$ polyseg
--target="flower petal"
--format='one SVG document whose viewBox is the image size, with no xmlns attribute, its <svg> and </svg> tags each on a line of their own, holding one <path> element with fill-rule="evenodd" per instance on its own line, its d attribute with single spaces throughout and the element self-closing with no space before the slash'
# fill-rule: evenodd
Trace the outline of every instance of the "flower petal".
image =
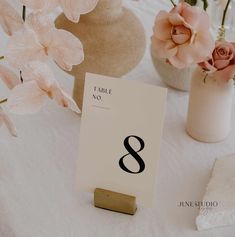
<svg viewBox="0 0 235 237">
<path fill-rule="evenodd" d="M 170 14 L 165 11 L 160 11 L 157 16 L 155 22 L 154 29 L 153 27 L 154 35 L 154 36 L 161 40 L 166 40 L 171 38 L 171 36 L 172 24 L 168 21 L 169 15 Z"/>
<path fill-rule="evenodd" d="M 229 80 L 233 79 L 233 78 L 235 75 L 235 65 L 232 65 L 227 67 L 223 70 L 217 71 L 215 72 L 215 76 L 217 79 L 221 79 L 225 81 L 229 81 Z"/>
<path fill-rule="evenodd" d="M 53 74 L 51 70 L 48 66 L 47 64 L 38 61 L 34 61 L 25 65 L 22 69 L 22 75 L 24 82 L 35 80 L 40 88 L 41 89 L 47 92 L 49 92 L 51 87 L 55 82 L 55 79 Z"/>
<path fill-rule="evenodd" d="M 176 55 L 178 50 L 178 49 L 175 44 L 171 40 L 165 41 L 160 40 L 157 38 L 153 36 L 152 39 L 152 43 L 154 51 L 154 53 L 157 57 L 162 58 L 170 58 Z"/>
<path fill-rule="evenodd" d="M 42 10 L 45 5 L 47 1 L 48 0 L 39 0 L 41 1 L 37 0 L 21 0 L 21 3 L 26 6 L 34 10 Z"/>
<path fill-rule="evenodd" d="M 80 17 L 81 14 L 85 14 L 93 10 L 96 6 L 98 2 L 98 0 L 60 0 L 60 4 L 67 18 L 73 22 L 77 23 L 79 21 Z"/>
<path fill-rule="evenodd" d="M 57 7 L 59 3 L 58 4 L 58 0 L 21 0 L 22 4 L 25 5 L 35 11 L 39 11 L 43 12 L 48 13 L 52 11 Z"/>
<path fill-rule="evenodd" d="M 14 67 L 18 69 L 20 69 L 26 64 L 31 61 L 35 61 L 36 60 L 41 61 L 45 61 L 46 57 L 43 46 L 38 43 L 37 40 L 36 36 L 32 30 L 27 29 L 23 29 L 15 33 L 10 39 L 7 46 L 6 58 L 10 64 Z"/>
<path fill-rule="evenodd" d="M 68 32 L 64 30 L 55 30 L 51 32 L 51 36 L 52 40 L 50 45 L 48 47 L 48 53 L 62 69 L 68 71 L 72 70 L 72 66 L 80 64 L 84 59 L 84 56 L 83 47 L 79 39 L 69 32 Z"/>
<path fill-rule="evenodd" d="M 0 79 L 2 79 L 5 84 L 6 84 L 9 89 L 13 89 L 14 87 L 20 83 L 19 76 L 18 78 L 14 72 L 13 72 L 8 68 L 4 66 L 0 65 Z"/>
<path fill-rule="evenodd" d="M 35 13 L 30 13 L 26 19 L 26 27 L 34 31 L 37 37 L 43 37 L 43 36 L 48 34 L 51 30 L 55 28 L 55 27 L 52 15 L 44 14 L 42 12 L 39 12 Z"/>
<path fill-rule="evenodd" d="M 57 86 L 53 88 L 52 95 L 53 98 L 57 104 L 63 107 L 68 108 L 77 113 L 81 113 L 81 112 L 76 103 L 68 94 L 57 85 Z"/>
<path fill-rule="evenodd" d="M 200 30 L 201 31 L 209 30 L 210 26 L 209 17 L 207 13 L 207 12 L 200 8 L 195 6 L 193 7 L 187 4 L 185 4 L 185 6 L 183 9 L 181 14 L 184 19 L 196 32 Z"/>
<path fill-rule="evenodd" d="M 23 27 L 23 21 L 17 11 L 5 0 L 0 0 L 0 24 L 3 28 L 3 29 L 7 34 L 11 36 L 13 33 L 17 31 Z"/>
<path fill-rule="evenodd" d="M 12 136 L 17 137 L 17 131 L 13 123 L 8 116 L 5 115 L 4 119 L 4 123 L 6 126 L 8 130 Z"/>
<path fill-rule="evenodd" d="M 221 70 L 228 66 L 230 62 L 229 60 L 216 60 L 214 64 L 215 67 L 219 70 Z"/>
<path fill-rule="evenodd" d="M 14 88 L 11 92 L 9 96 L 8 101 L 7 103 L 10 111 L 16 114 L 32 114 L 38 112 L 42 107 L 44 103 L 44 99 L 46 98 L 46 93 L 39 88 L 36 81 L 31 81 L 19 85 Z"/>
<path fill-rule="evenodd" d="M 0 126 L 3 122 L 5 124 L 8 130 L 12 136 L 17 137 L 17 133 L 16 129 L 14 125 L 6 113 L 5 113 L 1 107 L 0 108 Z"/>
<path fill-rule="evenodd" d="M 211 35 L 206 32 L 201 32 L 197 34 L 196 38 L 192 44 L 190 43 L 185 44 L 177 46 L 179 47 L 179 49 L 177 55 L 180 61 L 184 62 L 187 66 L 193 63 L 199 63 L 205 60 L 206 58 L 211 56 L 215 46 L 214 41 Z"/>
</svg>

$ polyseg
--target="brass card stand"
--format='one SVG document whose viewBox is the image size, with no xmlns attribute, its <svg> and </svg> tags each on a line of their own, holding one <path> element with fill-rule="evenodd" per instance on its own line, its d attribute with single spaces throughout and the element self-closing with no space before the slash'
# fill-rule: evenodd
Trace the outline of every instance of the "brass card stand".
<svg viewBox="0 0 235 237">
<path fill-rule="evenodd" d="M 126 214 L 133 215 L 136 213 L 137 208 L 136 201 L 136 197 L 124 194 L 98 188 L 96 188 L 94 194 L 94 203 L 95 207 L 96 207 L 109 210 Z"/>
</svg>

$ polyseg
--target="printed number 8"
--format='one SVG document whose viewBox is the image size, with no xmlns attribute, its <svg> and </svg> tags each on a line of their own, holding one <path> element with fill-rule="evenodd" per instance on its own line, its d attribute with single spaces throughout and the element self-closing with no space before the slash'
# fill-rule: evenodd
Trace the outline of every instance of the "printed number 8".
<svg viewBox="0 0 235 237">
<path fill-rule="evenodd" d="M 133 136 L 128 136 L 124 141 L 124 145 L 126 149 L 129 153 L 125 155 L 119 160 L 119 164 L 120 168 L 126 172 L 133 174 L 137 174 L 142 173 L 145 169 L 145 164 L 143 160 L 139 155 L 138 152 L 142 151 L 144 149 L 145 145 L 144 141 L 139 137 L 137 136 L 135 136 L 131 135 Z M 128 156 L 129 155 L 130 155 L 138 162 L 139 166 L 139 171 L 132 171 L 125 166 L 124 162 L 124 158 Z M 129 142 L 130 137 L 131 138 L 135 138 L 140 144 L 140 149 L 137 151 L 134 150 L 131 146 Z"/>
</svg>

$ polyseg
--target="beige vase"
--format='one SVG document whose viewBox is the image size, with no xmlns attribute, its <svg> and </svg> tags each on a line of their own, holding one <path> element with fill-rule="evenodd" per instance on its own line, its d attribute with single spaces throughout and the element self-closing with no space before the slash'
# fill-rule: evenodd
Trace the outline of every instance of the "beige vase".
<svg viewBox="0 0 235 237">
<path fill-rule="evenodd" d="M 197 140 L 204 142 L 212 143 L 219 142 L 223 140 L 229 135 L 231 128 L 231 116 L 232 108 L 233 92 L 234 84 L 233 79 L 227 82 L 216 80 L 211 76 L 207 76 L 204 82 L 205 74 L 201 70 L 197 68 L 194 73 L 192 79 L 190 95 L 188 110 L 187 127 L 187 131 L 190 136 Z"/>
<path fill-rule="evenodd" d="M 195 66 L 188 67 L 184 69 L 177 69 L 168 63 L 167 64 L 165 59 L 161 59 L 157 57 L 154 51 L 153 47 L 151 47 L 151 54 L 153 63 L 156 70 L 160 76 L 161 79 L 164 83 L 173 88 L 182 91 L 189 91 L 190 89 L 192 75 L 195 69 Z"/>
<path fill-rule="evenodd" d="M 120 77 L 124 75 L 134 68 L 140 61 L 144 55 L 146 44 L 144 29 L 138 18 L 129 10 L 122 6 L 122 0 L 100 0 L 94 11 L 88 14 L 81 16 L 80 22 L 77 25 L 71 22 L 62 14 L 57 18 L 56 23 L 57 28 L 61 28 L 71 32 L 80 39 L 84 47 L 85 59 L 83 63 L 74 67 L 71 73 L 75 78 L 74 90 L 73 95 L 75 100 L 80 108 L 82 107 L 85 73 L 87 72 L 105 75 L 115 77 Z"/>
</svg>

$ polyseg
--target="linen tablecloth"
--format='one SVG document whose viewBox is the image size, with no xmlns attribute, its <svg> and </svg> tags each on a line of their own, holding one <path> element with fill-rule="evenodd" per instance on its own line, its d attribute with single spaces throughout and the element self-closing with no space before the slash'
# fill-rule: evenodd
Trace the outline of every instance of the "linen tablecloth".
<svg viewBox="0 0 235 237">
<path fill-rule="evenodd" d="M 228 139 L 221 143 L 215 144 L 206 144 L 195 141 L 185 133 L 185 124 L 188 98 L 189 94 L 169 89 L 167 104 L 167 110 L 164 128 L 160 161 L 156 189 L 155 207 L 151 209 L 139 208 L 136 216 L 129 216 L 94 208 L 92 204 L 92 194 L 77 192 L 76 171 L 76 163 L 78 159 L 80 121 L 80 117 L 69 111 L 58 107 L 49 102 L 38 115 L 22 116 L 10 115 L 18 129 L 18 138 L 12 138 L 4 127 L 0 129 L 0 237 L 6 237 L 135 237 L 235 237 L 235 227 L 220 228 L 201 232 L 196 231 L 195 220 L 198 213 L 198 208 L 187 208 L 179 207 L 179 201 L 201 201 L 209 179 L 215 158 L 235 152 L 235 127 L 233 122 L 231 134 Z M 125 0 L 124 5 L 133 10 L 143 22 L 148 40 L 148 47 L 144 58 L 134 70 L 124 77 L 128 80 L 136 80 L 156 85 L 165 86 L 161 81 L 152 64 L 149 51 L 150 37 L 155 16 L 160 9 L 169 9 L 171 1 L 157 0 Z M 71 92 L 74 79 L 54 66 L 54 70 L 59 81 Z M 0 53 L 4 52 L 6 38 L 0 30 Z M 1 84 L 0 90 L 2 99 L 8 94 L 7 89 Z M 233 110 L 233 120 L 235 117 L 235 110 Z"/>
</svg>

